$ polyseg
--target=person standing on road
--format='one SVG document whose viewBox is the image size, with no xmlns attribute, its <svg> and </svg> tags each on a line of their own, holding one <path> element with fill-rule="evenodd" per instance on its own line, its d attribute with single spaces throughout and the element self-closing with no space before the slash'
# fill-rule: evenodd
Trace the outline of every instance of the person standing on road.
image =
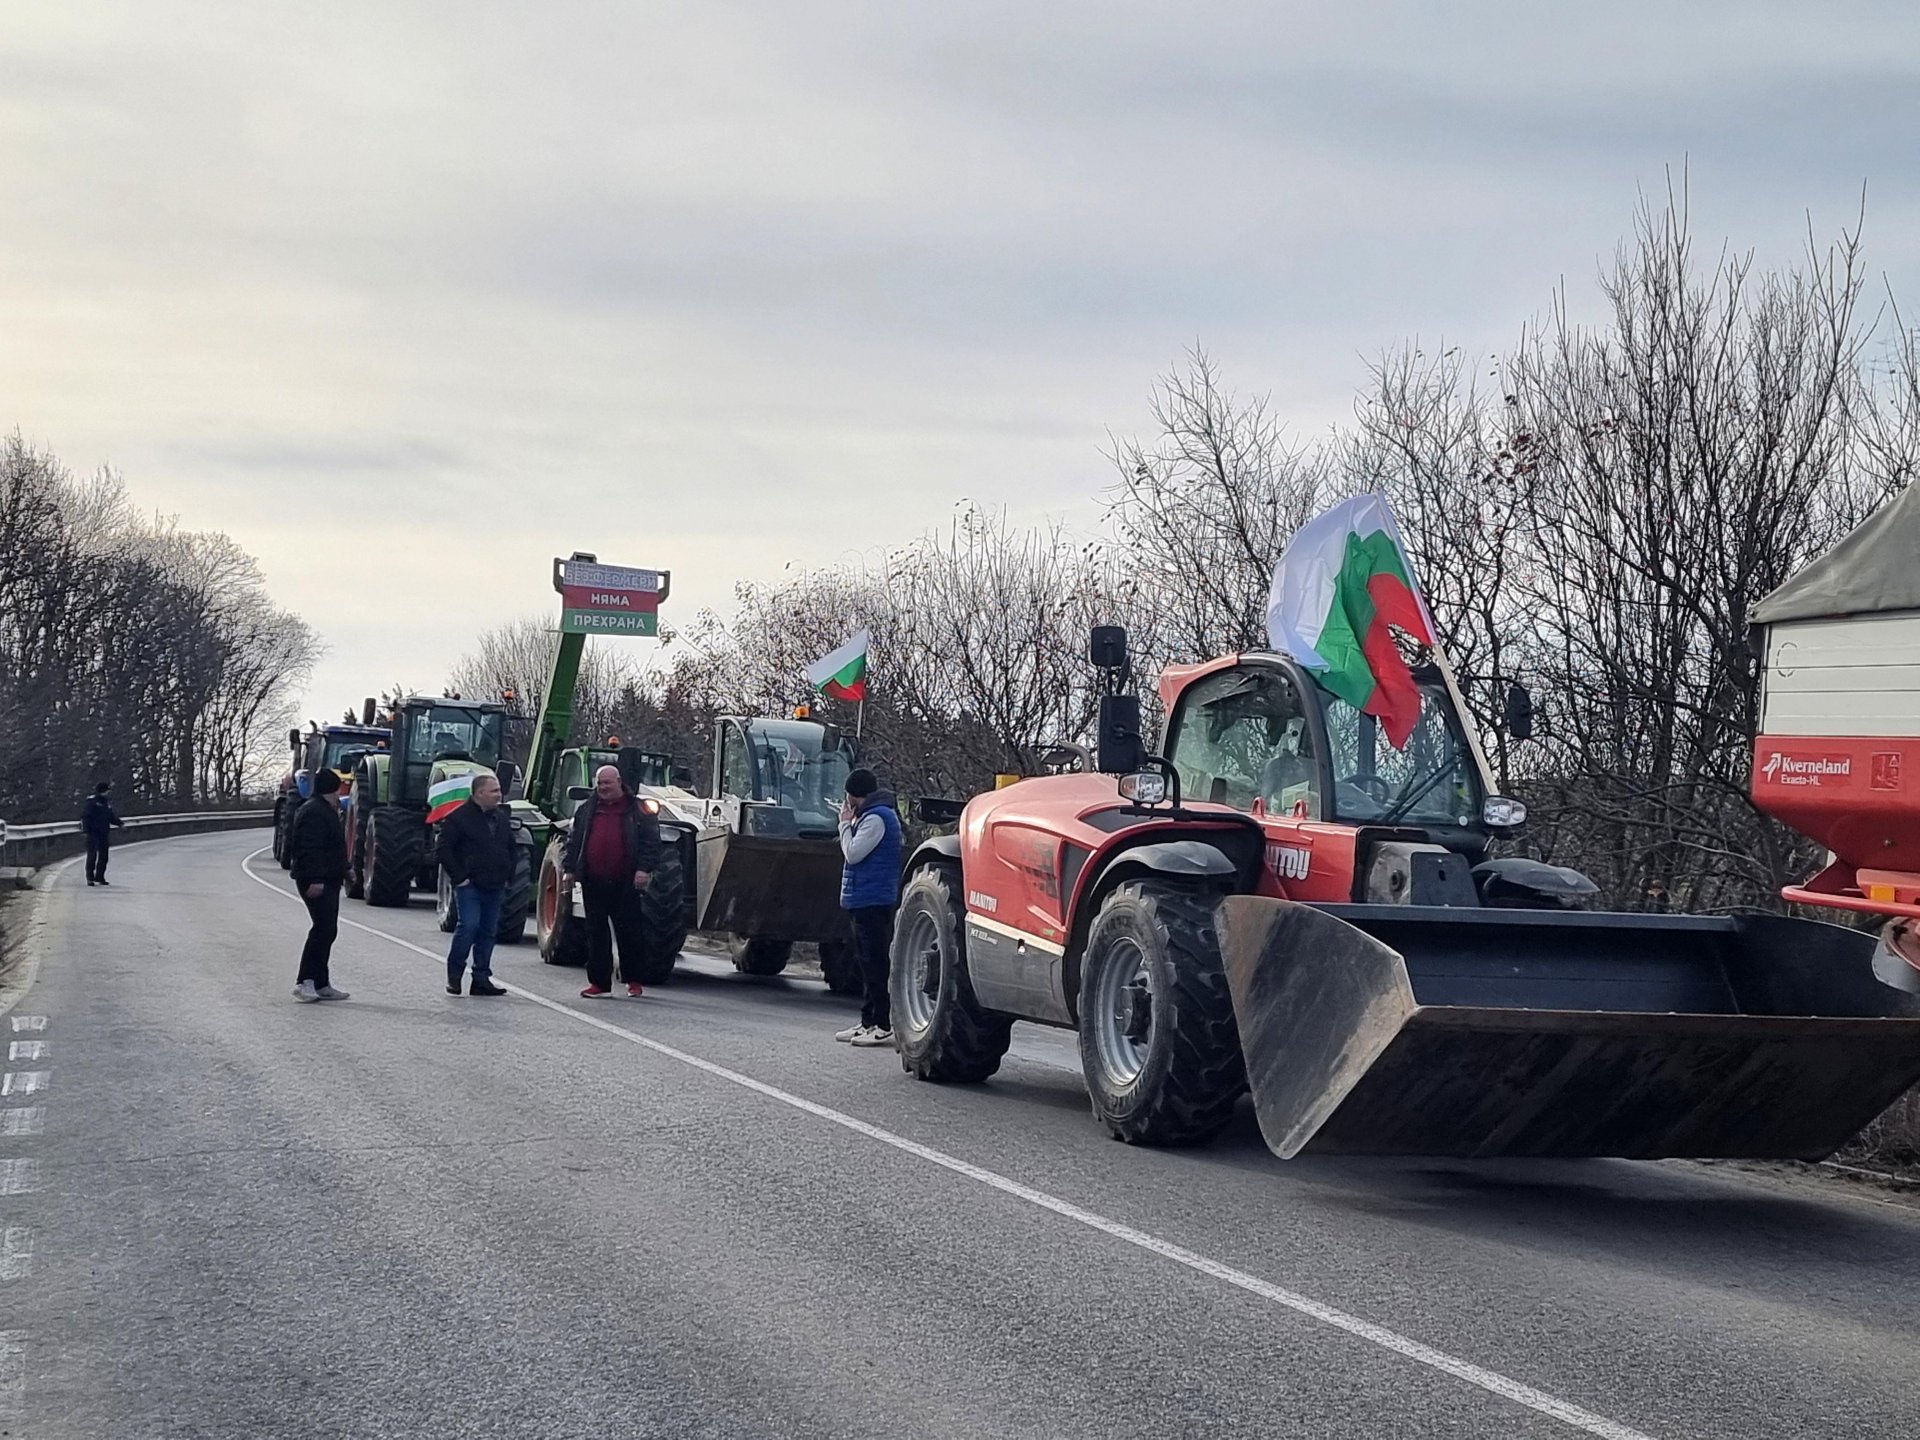
<svg viewBox="0 0 1920 1440">
<path fill-rule="evenodd" d="M 439 839 L 439 859 L 453 889 L 458 919 L 447 961 L 447 993 L 457 997 L 470 954 L 472 963 L 471 996 L 501 996 L 508 993 L 491 980 L 491 960 L 507 886 L 513 877 L 515 850 L 510 815 L 501 807 L 502 789 L 496 776 L 476 775 L 469 799 L 442 822 Z"/>
<path fill-rule="evenodd" d="M 311 797 L 299 807 L 292 823 L 288 845 L 290 876 L 310 915 L 311 925 L 303 950 L 294 999 L 304 1002 L 349 999 L 348 993 L 331 986 L 329 972 L 330 950 L 337 936 L 340 891 L 346 875 L 347 859 L 344 829 L 336 795 L 341 786 L 338 774 L 330 768 L 320 768 L 313 776 Z"/>
<path fill-rule="evenodd" d="M 81 820 L 86 839 L 86 876 L 88 886 L 109 884 L 105 876 L 110 851 L 112 830 L 123 826 L 123 822 L 114 811 L 109 798 L 109 782 L 100 782 L 84 805 Z"/>
<path fill-rule="evenodd" d="M 841 894 L 841 907 L 849 912 L 855 947 L 864 982 L 864 1000 L 860 1024 L 837 1033 L 835 1039 L 866 1047 L 890 1046 L 895 1042 L 891 1026 L 889 987 L 890 951 L 895 911 L 898 905 L 903 838 L 892 792 L 882 789 L 873 770 L 861 768 L 853 770 L 845 783 L 846 797 L 839 814 L 839 837 L 844 861 Z"/>
<path fill-rule="evenodd" d="M 645 993 L 638 979 L 641 956 L 640 898 L 660 860 L 662 841 L 657 817 L 626 787 L 616 766 L 606 764 L 596 771 L 594 792 L 574 815 L 560 884 L 569 894 L 577 878 L 583 893 L 588 939 L 588 985 L 580 992 L 583 998 L 600 998 L 610 993 L 613 982 L 614 942 L 617 936 L 621 973 L 628 976 L 628 994 L 636 998 Z"/>
</svg>

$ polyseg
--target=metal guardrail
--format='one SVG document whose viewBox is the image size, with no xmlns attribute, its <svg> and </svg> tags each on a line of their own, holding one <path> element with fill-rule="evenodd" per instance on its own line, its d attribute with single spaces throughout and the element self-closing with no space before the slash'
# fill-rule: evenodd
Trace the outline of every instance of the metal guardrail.
<svg viewBox="0 0 1920 1440">
<path fill-rule="evenodd" d="M 84 832 L 79 820 L 19 825 L 0 820 L 0 866 L 36 866 L 84 849 Z M 252 827 L 271 823 L 273 812 L 269 809 L 238 811 L 191 812 L 124 817 L 120 838 L 161 838 L 167 835 Z M 144 837 L 137 837 L 140 831 L 154 832 Z"/>
</svg>

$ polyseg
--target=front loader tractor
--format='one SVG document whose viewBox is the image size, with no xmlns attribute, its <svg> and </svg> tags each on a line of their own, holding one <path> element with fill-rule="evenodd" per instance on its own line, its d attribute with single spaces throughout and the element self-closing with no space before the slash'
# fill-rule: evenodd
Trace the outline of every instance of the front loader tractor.
<svg viewBox="0 0 1920 1440">
<path fill-rule="evenodd" d="M 1199 1144 L 1220 1131 L 1245 1093 L 1271 1150 L 1455 1155 L 1824 1157 L 1920 1077 L 1920 1023 L 1912 999 L 1873 978 L 1873 938 L 1830 925 L 1771 916 L 1693 917 L 1589 911 L 1594 885 L 1569 869 L 1491 854 L 1525 811 L 1493 791 L 1443 672 L 1416 667 L 1422 714 L 1403 747 L 1284 653 L 1241 654 L 1165 673 L 1165 754 L 1146 753 L 1121 631 L 1100 628 L 1091 657 L 1107 677 L 1096 748 L 1079 772 L 1031 777 L 967 801 L 956 833 L 927 841 L 911 856 L 893 944 L 893 1023 L 904 1068 L 925 1081 L 982 1081 L 998 1069 L 1016 1019 L 1074 1028 L 1095 1115 L 1118 1139 L 1147 1144 Z"/>
<path fill-rule="evenodd" d="M 438 855 L 439 822 L 466 799 L 477 776 L 494 775 L 510 789 L 514 768 L 503 758 L 507 708 L 500 703 L 414 695 L 394 706 L 388 747 L 360 757 L 347 798 L 348 894 L 376 906 L 406 906 L 417 888 L 437 893 L 444 918 L 449 892 L 443 882 Z M 535 839 L 529 827 L 535 815 L 517 802 L 509 808 L 516 844 L 516 864 L 502 909 L 498 940 L 513 944 L 523 938 L 531 903 Z"/>
</svg>

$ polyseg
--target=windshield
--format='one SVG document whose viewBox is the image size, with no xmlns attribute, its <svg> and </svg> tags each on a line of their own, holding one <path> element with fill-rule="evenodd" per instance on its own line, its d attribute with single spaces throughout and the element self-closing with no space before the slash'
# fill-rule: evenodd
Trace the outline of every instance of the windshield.
<svg viewBox="0 0 1920 1440">
<path fill-rule="evenodd" d="M 1448 720 L 1452 708 L 1443 686 L 1422 685 L 1422 713 L 1404 749 L 1395 749 L 1386 738 L 1378 720 L 1317 687 L 1333 762 L 1335 811 L 1338 818 L 1355 821 L 1391 821 L 1413 825 L 1471 825 L 1478 810 L 1473 763 Z"/>
<path fill-rule="evenodd" d="M 325 767 L 340 770 L 348 769 L 358 757 L 376 748 L 376 736 L 334 735 L 326 738 L 321 765 Z"/>
<path fill-rule="evenodd" d="M 845 783 L 854 765 L 849 751 L 839 744 L 827 749 L 824 744 L 826 733 L 819 725 L 789 721 L 756 721 L 750 730 L 761 792 L 757 798 L 774 801 L 794 810 L 798 828 L 834 829 L 845 794 Z"/>
<path fill-rule="evenodd" d="M 1169 750 L 1185 796 L 1260 814 L 1291 818 L 1422 824 L 1470 824 L 1477 809 L 1472 765 L 1446 718 L 1451 711 L 1443 688 L 1422 686 L 1423 711 L 1404 751 L 1390 745 L 1376 720 L 1311 683 L 1304 698 L 1288 674 L 1274 667 L 1244 666 L 1195 681 L 1179 704 Z M 1306 705 L 1317 707 L 1325 726 L 1324 756 Z M 1322 794 L 1331 773 L 1331 796 Z"/>
<path fill-rule="evenodd" d="M 489 768 L 497 768 L 501 754 L 504 723 L 504 714 L 461 707 L 436 706 L 409 713 L 407 759 L 412 763 L 461 755 Z"/>
</svg>

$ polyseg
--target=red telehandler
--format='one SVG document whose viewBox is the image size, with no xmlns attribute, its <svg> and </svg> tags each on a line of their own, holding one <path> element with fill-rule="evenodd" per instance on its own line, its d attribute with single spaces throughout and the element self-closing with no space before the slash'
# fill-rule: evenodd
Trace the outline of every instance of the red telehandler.
<svg viewBox="0 0 1920 1440">
<path fill-rule="evenodd" d="M 1403 748 L 1285 653 L 1247 653 L 1167 671 L 1164 755 L 1145 751 L 1122 631 L 1096 629 L 1090 659 L 1108 677 L 1097 746 L 1079 773 L 1032 777 L 967 801 L 954 834 L 928 840 L 910 858 L 893 947 L 893 1022 L 904 1068 L 926 1081 L 981 1081 L 998 1069 L 1016 1019 L 1075 1028 L 1094 1114 L 1120 1140 L 1185 1145 L 1213 1137 L 1248 1091 L 1268 1146 L 1285 1158 L 1304 1151 L 1451 1155 L 1825 1157 L 1920 1078 L 1920 1001 L 1874 976 L 1875 937 L 1835 925 L 1779 916 L 1716 917 L 1588 911 L 1593 883 L 1563 867 L 1489 856 L 1494 840 L 1524 820 L 1524 807 L 1494 793 L 1444 673 L 1416 667 L 1421 715 Z"/>
</svg>

